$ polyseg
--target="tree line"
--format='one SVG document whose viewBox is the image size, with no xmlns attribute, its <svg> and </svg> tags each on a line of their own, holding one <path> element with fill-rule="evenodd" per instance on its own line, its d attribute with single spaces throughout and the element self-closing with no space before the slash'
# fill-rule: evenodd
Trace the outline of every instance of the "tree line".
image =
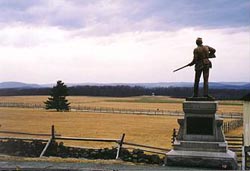
<svg viewBox="0 0 250 171">
<path fill-rule="evenodd" d="M 95 96 L 118 97 L 126 97 L 146 95 L 153 95 L 168 96 L 180 98 L 191 97 L 194 89 L 190 87 L 164 87 L 152 88 L 148 88 L 137 86 L 130 86 L 118 85 L 116 86 L 81 86 L 69 87 L 68 96 Z M 0 96 L 20 96 L 27 95 L 25 96 L 42 95 L 50 95 L 51 89 L 53 88 L 33 88 L 21 89 L 14 88 L 10 89 L 0 89 Z M 241 99 L 242 97 L 250 92 L 250 90 L 244 89 L 209 89 L 209 93 L 217 99 L 234 100 Z M 202 89 L 200 91 L 202 94 Z"/>
</svg>

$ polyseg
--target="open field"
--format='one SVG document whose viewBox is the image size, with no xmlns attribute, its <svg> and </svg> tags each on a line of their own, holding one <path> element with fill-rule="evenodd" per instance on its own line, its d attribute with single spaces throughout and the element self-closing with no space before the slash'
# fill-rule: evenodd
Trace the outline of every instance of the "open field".
<svg viewBox="0 0 250 171">
<path fill-rule="evenodd" d="M 143 109 L 158 110 L 156 109 L 162 110 L 175 111 L 182 112 L 182 103 L 185 99 L 180 99 L 167 97 L 163 96 L 148 96 L 128 97 L 124 98 L 106 97 L 98 97 L 78 96 L 69 96 L 68 98 L 71 103 L 72 107 L 84 106 L 89 107 L 97 107 L 123 109 Z M 0 96 L 0 102 L 20 103 L 37 104 L 42 104 L 49 97 L 45 96 Z M 219 101 L 218 113 L 242 113 L 242 101 Z"/>
<path fill-rule="evenodd" d="M 37 133 L 50 133 L 50 126 L 55 124 L 56 132 L 64 136 L 84 137 L 103 138 L 110 138 L 119 139 L 122 133 L 126 133 L 125 141 L 154 146 L 167 148 L 171 148 L 171 137 L 173 128 L 178 128 L 177 117 L 169 116 L 160 116 L 138 115 L 116 114 L 89 113 L 83 112 L 50 112 L 43 110 L 26 109 L 16 108 L 0 108 L 0 118 L 1 130 Z M 68 141 L 67 144 L 69 145 L 97 147 L 110 147 L 111 144 L 87 142 L 74 142 Z M 233 131 L 233 135 L 238 135 L 242 134 L 242 128 Z M 8 136 L 8 135 L 0 133 L 0 136 Z M 228 134 L 232 135 L 230 132 Z"/>
<path fill-rule="evenodd" d="M 122 133 L 126 133 L 125 141 L 162 147 L 170 147 L 170 140 L 173 128 L 177 128 L 176 117 L 158 116 L 149 116 L 117 114 L 99 114 L 93 113 L 71 112 L 48 112 L 44 110 L 23 109 L 5 108 L 0 108 L 0 118 L 1 130 L 40 133 L 49 133 L 51 125 L 55 125 L 56 132 L 64 136 L 87 137 L 113 138 L 118 139 Z M 88 143 L 75 142 L 69 144 L 76 145 L 88 145 Z M 0 136 L 6 136 L 6 134 L 0 134 Z M 99 143 L 94 145 L 97 146 L 102 145 Z"/>
<path fill-rule="evenodd" d="M 56 132 L 65 136 L 104 138 L 110 138 L 119 139 L 122 133 L 126 133 L 125 141 L 166 148 L 171 148 L 171 138 L 173 128 L 178 128 L 177 119 L 179 117 L 169 116 L 159 116 L 141 115 L 121 114 L 74 112 L 51 112 L 40 109 L 16 108 L 10 108 L 4 107 L 0 109 L 0 130 L 14 131 L 36 133 L 50 133 L 50 126 L 55 124 Z M 156 109 L 172 111 L 182 111 L 182 105 L 183 99 L 176 99 L 167 97 L 157 96 L 154 97 L 146 96 L 123 98 L 99 97 L 83 97 L 76 96 L 68 98 L 72 105 L 73 106 L 106 107 L 125 109 L 149 109 L 154 110 Z M 47 96 L 14 96 L 10 97 L 1 97 L 0 102 L 24 103 L 35 104 L 42 104 L 47 98 Z M 242 103 L 239 101 L 220 101 L 218 113 L 237 112 L 242 114 Z M 77 142 L 65 141 L 65 143 L 69 145 L 97 147 L 109 147 L 116 144 L 111 144 L 87 142 Z M 242 135 L 242 128 L 237 128 L 239 129 L 230 132 L 227 134 L 234 135 Z M 0 134 L 0 136 L 8 136 L 5 134 Z"/>
</svg>

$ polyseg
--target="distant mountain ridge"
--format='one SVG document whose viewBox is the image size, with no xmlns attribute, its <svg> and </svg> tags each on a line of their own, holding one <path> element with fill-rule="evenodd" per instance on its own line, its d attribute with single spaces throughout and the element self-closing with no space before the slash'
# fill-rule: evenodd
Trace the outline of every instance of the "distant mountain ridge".
<svg viewBox="0 0 250 171">
<path fill-rule="evenodd" d="M 128 86 L 139 86 L 147 88 L 163 87 L 161 88 L 168 87 L 192 87 L 194 83 L 190 82 L 159 82 L 157 83 L 67 83 L 65 84 L 69 87 L 84 86 L 117 86 L 121 85 Z M 38 88 L 49 88 L 56 84 L 32 84 L 20 82 L 3 82 L 1 83 L 0 84 L 0 89 L 12 89 L 10 88 L 19 89 Z M 248 82 L 210 82 L 208 86 L 212 89 L 250 89 L 250 83 Z M 199 84 L 202 86 L 203 82 Z"/>
<path fill-rule="evenodd" d="M 15 81 L 11 82 L 4 82 L 0 83 L 0 89 L 15 88 L 24 88 L 22 89 L 29 88 L 40 88 L 42 87 L 38 84 L 31 84 L 19 82 L 14 82 Z"/>
</svg>

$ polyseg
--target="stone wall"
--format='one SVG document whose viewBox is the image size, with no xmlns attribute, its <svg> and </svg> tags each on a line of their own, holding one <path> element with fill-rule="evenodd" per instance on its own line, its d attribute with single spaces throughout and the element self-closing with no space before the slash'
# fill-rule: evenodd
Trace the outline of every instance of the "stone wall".
<svg viewBox="0 0 250 171">
<path fill-rule="evenodd" d="M 117 151 L 117 149 L 115 148 L 91 149 L 87 148 L 81 148 L 64 146 L 63 142 L 57 143 L 59 142 L 52 142 L 46 152 L 44 156 L 53 156 L 65 158 L 73 158 L 96 159 L 115 159 Z M 47 143 L 36 140 L 31 141 L 15 140 L 0 140 L 0 153 L 10 155 L 16 156 L 35 157 L 39 157 L 42 151 L 46 144 Z M 129 150 L 122 148 L 120 155 L 120 159 L 129 162 L 140 163 L 157 164 L 162 165 L 164 162 L 164 158 L 158 155 L 154 155 L 146 154 L 140 149 Z"/>
</svg>

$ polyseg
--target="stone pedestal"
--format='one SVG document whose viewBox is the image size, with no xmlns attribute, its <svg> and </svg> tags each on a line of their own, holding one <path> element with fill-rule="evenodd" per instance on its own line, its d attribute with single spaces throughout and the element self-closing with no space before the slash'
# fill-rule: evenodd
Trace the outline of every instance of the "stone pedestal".
<svg viewBox="0 0 250 171">
<path fill-rule="evenodd" d="M 217 117 L 216 113 L 218 105 L 216 101 L 185 101 L 183 104 L 184 118 L 178 120 L 180 127 L 175 141 L 172 150 L 166 154 L 166 161 L 165 161 L 167 165 L 185 166 L 198 167 L 203 167 L 221 169 L 229 169 L 233 170 L 237 169 L 237 165 L 236 154 L 228 149 L 222 129 L 223 120 Z"/>
</svg>

